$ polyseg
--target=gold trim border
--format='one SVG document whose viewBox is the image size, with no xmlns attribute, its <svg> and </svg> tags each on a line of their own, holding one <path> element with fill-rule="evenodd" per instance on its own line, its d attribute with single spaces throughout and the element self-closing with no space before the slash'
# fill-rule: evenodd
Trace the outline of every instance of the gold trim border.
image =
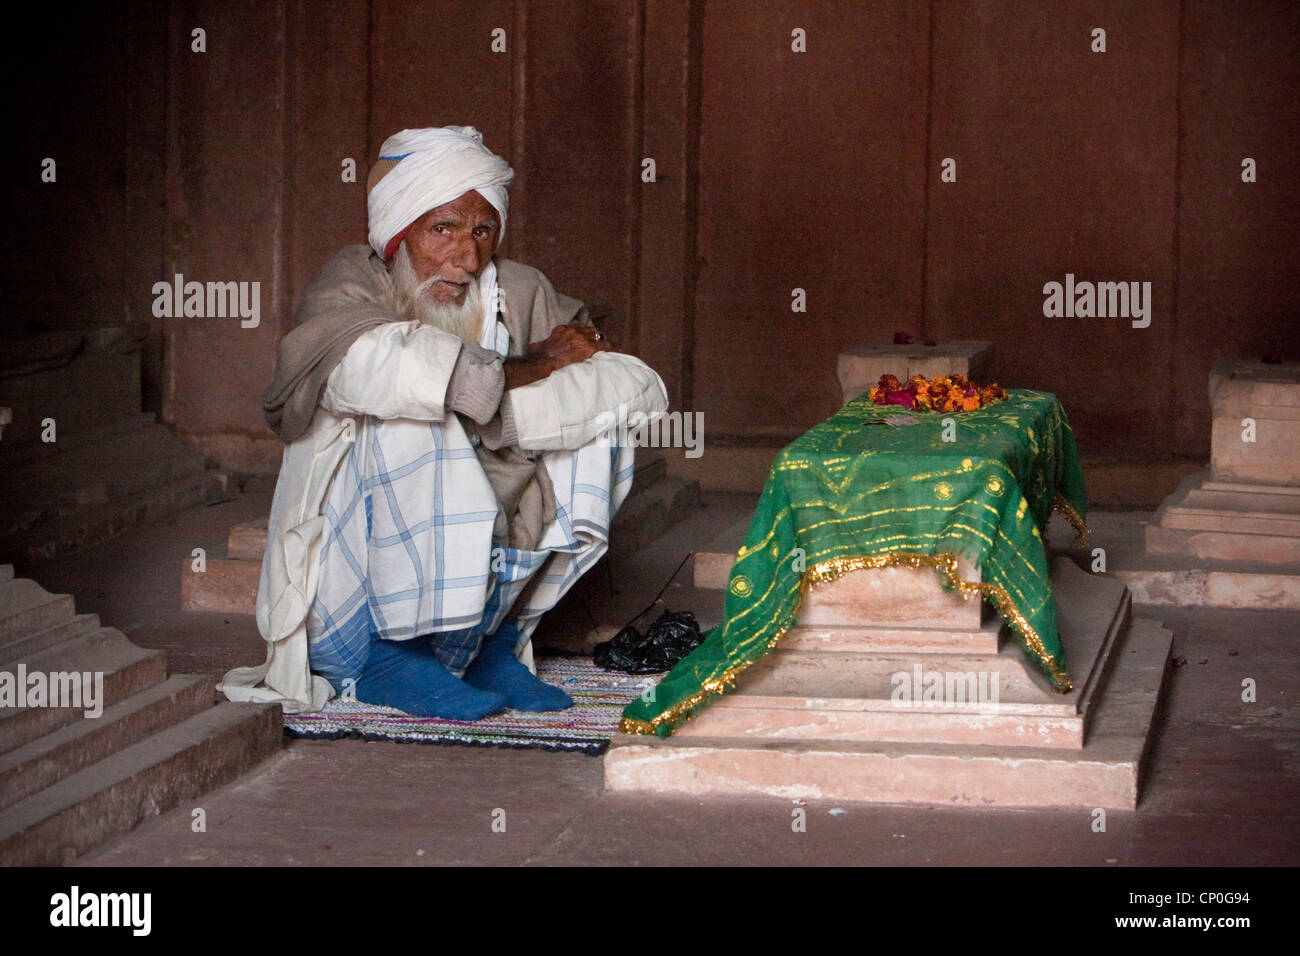
<svg viewBox="0 0 1300 956">
<path fill-rule="evenodd" d="M 1089 545 L 1089 530 L 1083 518 L 1077 510 L 1064 496 L 1061 492 L 1057 491 L 1054 495 L 1053 502 L 1053 509 L 1060 512 L 1077 532 L 1078 538 L 1075 545 L 1086 549 Z"/>
<path fill-rule="evenodd" d="M 817 564 L 801 576 L 799 601 L 792 616 L 796 619 L 808 590 L 858 570 L 891 567 L 931 568 L 939 572 L 951 587 L 958 589 L 967 598 L 977 593 L 991 600 L 1005 620 L 1014 627 L 1051 674 L 1053 691 L 1064 695 L 1074 689 L 1068 672 L 1060 669 L 1055 657 L 1047 652 L 1041 638 L 1016 606 L 1005 588 L 986 582 L 967 582 L 958 575 L 958 556 L 951 552 L 929 555 L 901 551 L 868 557 L 838 558 Z M 774 649 L 793 624 L 779 630 L 768 642 L 764 651 L 753 660 L 729 668 L 719 677 L 704 683 L 699 691 L 647 721 L 623 717 L 618 732 L 634 735 L 657 734 L 658 728 L 666 724 L 671 726 L 691 717 L 694 710 L 711 696 L 720 696 L 734 689 L 736 679 L 742 672 Z M 1069 510 L 1061 509 L 1071 523 L 1080 528 L 1082 521 L 1077 512 L 1058 492 L 1057 497 Z"/>
</svg>

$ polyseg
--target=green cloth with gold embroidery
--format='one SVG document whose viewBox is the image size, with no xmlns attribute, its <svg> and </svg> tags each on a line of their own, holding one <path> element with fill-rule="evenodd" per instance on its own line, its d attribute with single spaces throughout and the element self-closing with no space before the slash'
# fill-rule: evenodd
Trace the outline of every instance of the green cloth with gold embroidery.
<svg viewBox="0 0 1300 956">
<path fill-rule="evenodd" d="M 896 406 L 876 406 L 863 394 L 781 451 L 772 467 L 746 539 L 730 575 L 723 624 L 707 632 L 701 645 L 671 670 L 650 694 L 624 710 L 623 732 L 667 734 L 715 696 L 733 689 L 736 676 L 766 653 L 795 622 L 804 589 L 856 569 L 899 565 L 936 568 L 945 587 L 979 592 L 1000 611 L 1029 654 L 1060 693 L 1071 688 L 1058 636 L 1042 530 L 1056 505 L 1081 532 L 1087 502 L 1074 437 L 1063 409 L 1053 394 L 1008 389 L 1008 398 L 977 410 L 958 413 L 908 412 Z M 981 568 L 981 582 L 962 582 L 956 575 L 959 556 Z M 917 419 L 916 425 L 892 426 L 870 420 L 897 415 Z"/>
</svg>

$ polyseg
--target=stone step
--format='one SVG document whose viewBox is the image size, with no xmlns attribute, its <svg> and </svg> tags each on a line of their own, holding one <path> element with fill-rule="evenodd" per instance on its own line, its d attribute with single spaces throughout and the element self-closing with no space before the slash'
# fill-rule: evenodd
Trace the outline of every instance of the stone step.
<svg viewBox="0 0 1300 956">
<path fill-rule="evenodd" d="M 739 549 L 745 543 L 752 520 L 752 514 L 738 520 L 730 525 L 709 543 L 707 547 L 695 554 L 693 573 L 695 588 L 714 590 L 725 590 L 728 584 L 730 573 Z"/>
<path fill-rule="evenodd" d="M 816 739 L 790 740 L 693 737 L 679 732 L 666 739 L 618 734 L 604 757 L 605 788 L 609 791 L 685 794 L 697 797 L 759 795 L 789 799 L 814 799 L 950 806 L 1137 808 L 1140 776 L 1173 636 L 1156 621 L 1135 618 L 1123 644 L 1117 649 L 1113 671 L 1096 706 L 1086 744 L 1079 750 L 1004 745 L 865 742 Z"/>
<path fill-rule="evenodd" d="M 1209 531 L 1235 532 L 1239 534 L 1300 536 L 1300 515 L 1269 514 L 1256 511 L 1199 509 L 1183 506 L 1166 513 L 1162 524 L 1164 528 Z"/>
<path fill-rule="evenodd" d="M 651 448 L 639 447 L 634 449 L 634 470 L 633 489 L 639 486 L 646 487 L 668 475 L 667 460 L 663 452 Z"/>
<path fill-rule="evenodd" d="M 820 627 L 799 625 L 790 629 L 782 639 L 779 648 L 783 650 L 795 650 L 833 654 L 842 653 L 898 653 L 927 654 L 959 653 L 972 654 L 998 654 L 1006 627 L 994 614 L 977 629 L 948 629 L 905 627 L 872 627 L 858 626 Z"/>
<path fill-rule="evenodd" d="M 228 536 L 226 559 L 261 562 L 266 549 L 269 516 L 265 516 L 232 526 Z"/>
<path fill-rule="evenodd" d="M 74 597 L 66 594 L 51 594 L 30 579 L 11 579 L 0 583 L 0 647 L 68 621 L 75 615 Z"/>
<path fill-rule="evenodd" d="M 261 556 L 254 560 L 206 559 L 204 572 L 193 571 L 193 558 L 184 558 L 181 571 L 181 604 L 184 610 L 250 614 L 255 613 L 261 568 Z"/>
<path fill-rule="evenodd" d="M 1189 570 L 1151 570 L 1115 571 L 1112 576 L 1124 582 L 1131 590 L 1137 603 L 1274 611 L 1300 611 L 1300 566 L 1293 566 L 1296 573 L 1285 573 L 1281 569 L 1271 572 L 1245 572 L 1216 570 L 1205 568 Z"/>
<path fill-rule="evenodd" d="M 283 729 L 280 706 L 226 703 L 212 707 L 63 779 L 0 812 L 0 865 L 19 866 L 64 864 L 97 845 L 181 804 L 232 780 L 280 750 Z"/>
<path fill-rule="evenodd" d="M 768 697 L 755 694 L 721 700 L 710 707 L 708 730 L 688 723 L 674 736 L 713 739 L 809 740 L 847 742 L 943 743 L 1079 750 L 1083 745 L 1083 722 L 1078 715 L 1061 716 L 1034 712 L 1022 713 L 1013 705 L 989 703 L 984 711 L 973 705 L 961 711 L 919 702 L 912 706 L 851 698 L 796 698 L 785 695 Z M 984 693 L 980 680 L 987 672 L 969 672 L 971 697 Z M 957 672 L 938 672 L 939 680 L 961 678 Z"/>
<path fill-rule="evenodd" d="M 1257 491 L 1246 485 L 1228 485 L 1224 483 L 1212 483 L 1207 480 L 1188 490 L 1182 500 L 1173 504 L 1174 508 L 1217 512 L 1225 510 L 1246 515 L 1257 515 L 1261 517 L 1278 517 L 1300 520 L 1300 487 L 1289 493 L 1277 486 L 1268 486 Z"/>
<path fill-rule="evenodd" d="M 0 756 L 0 808 L 10 806 L 84 768 L 212 706 L 214 702 L 215 680 L 209 675 L 175 675 L 164 682 L 133 695 L 104 710 L 99 718 L 82 720 L 54 731 Z"/>
<path fill-rule="evenodd" d="M 138 412 L 84 431 L 58 431 L 56 442 L 31 441 L 0 444 L 0 466 L 16 469 L 33 462 L 48 459 L 73 449 L 81 449 L 130 439 L 132 433 L 158 426 L 157 415 L 151 412 Z"/>
<path fill-rule="evenodd" d="M 1231 560 L 1209 559 L 1185 553 L 1167 553 L 1148 550 L 1147 539 L 1156 520 L 1153 514 L 1142 512 L 1097 512 L 1090 515 L 1091 547 L 1105 549 L 1106 576 L 1122 581 L 1131 590 L 1135 604 L 1270 610 L 1300 610 L 1300 563 L 1289 564 L 1259 560 Z M 1048 544 L 1062 550 L 1073 535 L 1062 521 L 1048 529 Z M 1091 552 L 1074 550 L 1066 552 L 1084 568 L 1090 568 L 1094 558 Z M 1155 527 L 1156 534 L 1186 535 Z M 1251 536 L 1255 544 L 1262 540 L 1259 536 Z M 1175 543 L 1186 543 L 1185 536 Z"/>
<path fill-rule="evenodd" d="M 35 562 L 97 543 L 138 525 L 171 516 L 186 508 L 216 500 L 221 493 L 221 481 L 214 472 L 198 472 L 109 503 L 77 509 L 73 512 L 45 519 L 29 529 L 0 540 L 0 556 L 18 557 Z"/>
<path fill-rule="evenodd" d="M 1249 485 L 1209 481 L 1210 471 L 1203 470 L 1186 478 L 1162 504 L 1146 527 L 1144 539 L 1146 550 L 1152 554 L 1195 558 L 1204 562 L 1227 561 L 1246 561 L 1288 565 L 1300 563 L 1300 496 L 1251 490 Z"/>
<path fill-rule="evenodd" d="M 1289 496 L 1293 499 L 1300 497 L 1300 485 L 1284 485 L 1249 482 L 1216 481 L 1206 478 L 1201 485 L 1203 490 L 1238 494 L 1247 493 L 1253 495 L 1261 494 Z"/>
<path fill-rule="evenodd" d="M 59 673 L 103 675 L 102 700 L 99 705 L 107 708 L 166 679 L 166 656 L 164 652 L 142 648 L 130 642 L 122 632 L 110 627 L 101 627 L 91 633 L 63 642 L 34 655 L 23 661 L 7 663 L 0 673 L 7 673 L 16 684 L 21 675 L 39 672 L 46 675 Z M 86 707 L 7 707 L 0 707 L 0 754 L 15 750 L 52 731 L 85 718 Z M 25 692 L 25 683 L 18 688 Z"/>
<path fill-rule="evenodd" d="M 1231 491 L 1207 489 L 1208 475 L 1203 472 L 1183 482 L 1177 491 L 1162 504 L 1147 532 L 1148 547 L 1158 552 L 1166 542 L 1178 540 L 1218 541 L 1214 553 L 1201 555 L 1234 559 L 1258 559 L 1259 554 L 1277 550 L 1279 542 L 1265 536 L 1300 538 L 1300 495 L 1255 491 L 1244 485 L 1235 485 Z M 1292 540 L 1289 555 L 1300 555 L 1300 547 Z M 1204 550 L 1203 546 L 1189 550 L 1185 547 L 1177 550 L 1198 554 Z M 1230 550 L 1225 549 L 1228 542 L 1236 546 Z M 1184 532 L 1200 532 L 1205 534 L 1191 535 Z"/>
<path fill-rule="evenodd" d="M 1234 532 L 1162 526 L 1154 524 L 1147 527 L 1145 540 L 1148 551 L 1157 555 L 1171 555 L 1195 558 L 1204 563 L 1244 560 L 1282 565 L 1300 565 L 1300 535 L 1263 534 L 1249 531 Z"/>
<path fill-rule="evenodd" d="M 0 643 L 0 665 L 25 659 L 64 642 L 90 633 L 100 628 L 101 622 L 97 614 L 75 614 L 74 616 L 45 629 L 14 637 Z"/>
<path fill-rule="evenodd" d="M 4 564 L 0 566 L 0 582 L 12 580 L 14 577 L 14 569 L 12 564 Z"/>
<path fill-rule="evenodd" d="M 610 531 L 610 553 L 616 557 L 629 554 L 646 546 L 688 515 L 691 510 L 699 505 L 700 489 L 697 481 L 666 476 L 640 488 L 634 483 L 632 492 L 614 517 Z"/>
<path fill-rule="evenodd" d="M 1002 655 L 932 655 L 933 659 L 919 661 L 911 654 L 813 653 L 776 649 L 747 670 L 737 691 L 717 699 L 692 726 L 708 724 L 709 716 L 735 701 L 738 706 L 750 706 L 749 698 L 762 698 L 764 707 L 777 700 L 786 700 L 784 706 L 812 709 L 852 710 L 929 709 L 910 706 L 906 699 L 894 700 L 894 691 L 901 685 L 915 691 L 914 701 L 921 702 L 922 683 L 911 684 L 917 674 L 955 675 L 973 673 L 996 675 L 997 699 L 1002 710 L 1012 713 L 1046 713 L 1071 716 L 1078 715 L 1078 702 L 1074 695 L 1045 692 L 1027 673 L 1020 648 L 1008 645 Z M 936 703 L 935 708 L 954 713 L 984 712 L 986 708 L 973 698 Z"/>
<path fill-rule="evenodd" d="M 142 406 L 141 365 L 142 327 L 94 326 L 43 332 L 8 331 L 0 351 L 0 404 L 13 408 L 13 423 L 7 430 L 10 442 L 26 444 L 39 443 L 47 419 L 55 420 L 60 438 L 93 430 L 138 415 Z"/>
<path fill-rule="evenodd" d="M 164 425 L 153 425 L 117 439 L 88 445 L 74 442 L 70 447 L 60 447 L 59 454 L 7 471 L 5 482 L 13 503 L 7 511 L 0 535 L 10 536 L 33 527 L 41 521 L 66 516 L 86 507 L 105 504 L 205 471 L 206 463 L 202 454 L 173 435 Z"/>
</svg>

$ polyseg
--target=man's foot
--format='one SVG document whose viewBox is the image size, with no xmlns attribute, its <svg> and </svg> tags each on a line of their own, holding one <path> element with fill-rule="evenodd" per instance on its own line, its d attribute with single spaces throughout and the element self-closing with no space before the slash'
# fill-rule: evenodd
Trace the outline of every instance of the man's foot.
<svg viewBox="0 0 1300 956">
<path fill-rule="evenodd" d="M 473 721 L 504 709 L 506 700 L 503 694 L 474 688 L 453 676 L 418 638 L 411 641 L 372 640 L 367 665 L 356 682 L 355 693 L 358 701 L 394 707 L 414 716 Z"/>
<path fill-rule="evenodd" d="M 478 656 L 467 669 L 464 679 L 467 684 L 485 691 L 493 691 L 504 695 L 508 707 L 526 711 L 553 711 L 567 709 L 573 705 L 573 699 L 561 690 L 545 683 L 532 674 L 515 656 L 515 647 L 518 641 L 518 632 L 513 622 L 507 620 L 495 634 L 486 639 Z"/>
</svg>

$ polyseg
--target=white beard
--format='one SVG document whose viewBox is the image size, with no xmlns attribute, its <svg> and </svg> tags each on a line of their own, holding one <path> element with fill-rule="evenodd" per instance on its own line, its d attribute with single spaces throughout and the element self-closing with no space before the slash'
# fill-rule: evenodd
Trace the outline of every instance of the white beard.
<svg viewBox="0 0 1300 956">
<path fill-rule="evenodd" d="M 393 286 L 393 308 L 407 320 L 415 319 L 456 335 L 467 343 L 478 344 L 483 315 L 483 309 L 478 280 L 473 278 L 468 284 L 463 303 L 440 303 L 427 294 L 429 288 L 442 277 L 435 275 L 420 283 L 409 257 L 405 242 L 401 242 L 395 257 L 391 275 Z"/>
</svg>

